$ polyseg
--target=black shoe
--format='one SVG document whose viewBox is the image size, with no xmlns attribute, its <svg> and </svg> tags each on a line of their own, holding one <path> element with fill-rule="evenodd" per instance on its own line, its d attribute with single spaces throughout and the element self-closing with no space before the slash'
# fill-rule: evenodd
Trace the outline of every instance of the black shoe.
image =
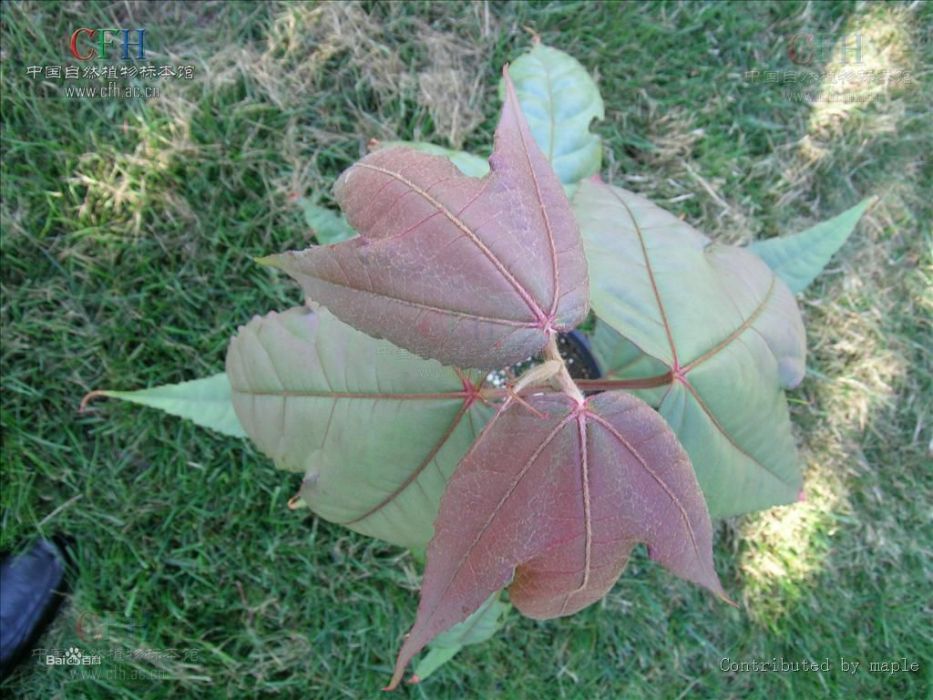
<svg viewBox="0 0 933 700">
<path fill-rule="evenodd" d="M 62 548 L 50 540 L 40 539 L 28 550 L 16 556 L 6 556 L 0 566 L 0 679 L 7 677 L 17 662 L 31 649 L 32 645 L 53 619 L 62 599 L 66 559 Z"/>
</svg>

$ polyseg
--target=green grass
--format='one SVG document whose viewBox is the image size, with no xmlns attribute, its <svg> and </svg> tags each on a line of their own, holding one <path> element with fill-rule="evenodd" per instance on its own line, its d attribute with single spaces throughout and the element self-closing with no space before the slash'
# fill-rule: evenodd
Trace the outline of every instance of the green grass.
<svg viewBox="0 0 933 700">
<path fill-rule="evenodd" d="M 246 697 L 271 694 L 320 698 L 377 696 L 416 608 L 417 568 L 408 554 L 286 508 L 298 477 L 281 473 L 247 444 L 224 439 L 155 412 L 109 402 L 79 417 L 80 396 L 94 388 L 134 388 L 195 378 L 221 369 L 227 340 L 253 314 L 299 302 L 298 289 L 252 262 L 252 257 L 302 245 L 308 238 L 294 196 L 322 195 L 371 137 L 461 141 L 468 150 L 487 147 L 499 105 L 494 89 L 500 66 L 530 45 L 525 26 L 577 57 L 598 76 L 608 113 L 597 129 L 606 141 L 606 170 L 613 181 L 646 194 L 722 240 L 741 241 L 799 230 L 875 193 L 883 198 L 824 276 L 803 297 L 811 351 L 809 378 L 790 398 L 807 475 L 807 502 L 719 524 L 715 553 L 722 582 L 741 607 L 734 611 L 637 555 L 607 599 L 571 618 L 540 623 L 513 615 L 497 639 L 465 651 L 426 683 L 401 693 L 422 698 L 923 698 L 933 683 L 929 593 L 931 582 L 931 261 L 931 9 L 921 4 L 793 3 L 580 5 L 576 3 L 331 5 L 257 3 L 111 4 L 4 3 L 2 23 L 2 474 L 0 547 L 17 548 L 37 535 L 65 531 L 76 539 L 77 570 L 72 598 L 40 646 L 175 650 L 188 657 L 102 665 L 123 674 L 91 681 L 30 661 L 3 684 L 3 692 L 23 698 Z M 145 26 L 153 62 L 196 64 L 196 80 L 171 82 L 158 99 L 96 102 L 64 98 L 60 86 L 26 77 L 26 65 L 65 64 L 67 35 L 79 26 Z M 786 36 L 807 31 L 835 36 L 858 29 L 873 40 L 872 60 L 911 72 L 913 84 L 863 88 L 870 100 L 836 113 L 785 97 L 781 85 L 746 82 L 745 70 L 795 70 L 784 54 Z M 720 663 L 771 659 L 831 661 L 830 672 L 726 673 Z M 904 657 L 921 664 L 918 673 L 869 673 L 867 663 Z M 434 91 L 430 102 L 421 88 L 470 85 L 478 73 L 481 90 Z M 840 656 L 863 663 L 855 675 L 839 670 Z M 133 679 L 133 668 L 161 674 L 157 680 Z"/>
</svg>

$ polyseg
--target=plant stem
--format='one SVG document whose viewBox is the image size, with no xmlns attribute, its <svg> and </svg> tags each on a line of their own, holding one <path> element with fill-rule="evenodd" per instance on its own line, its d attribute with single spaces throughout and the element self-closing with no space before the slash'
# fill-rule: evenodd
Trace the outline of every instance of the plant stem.
<svg viewBox="0 0 933 700">
<path fill-rule="evenodd" d="M 574 380 L 570 375 L 566 365 L 559 352 L 556 334 L 549 339 L 544 351 L 544 361 L 554 361 L 560 364 L 557 374 L 549 375 L 550 383 L 539 383 L 541 378 L 529 379 L 532 383 L 526 386 L 518 386 L 514 388 L 500 389 L 485 386 L 478 391 L 483 400 L 491 400 L 503 398 L 513 393 L 521 395 L 551 391 L 560 391 L 583 403 L 584 399 L 583 392 L 622 390 L 634 390 L 655 388 L 672 384 L 674 374 L 670 371 L 662 375 L 633 379 L 584 379 Z"/>
<path fill-rule="evenodd" d="M 557 343 L 557 334 L 551 334 L 545 347 L 544 356 L 545 360 L 554 360 L 560 363 L 560 370 L 554 378 L 561 391 L 569 396 L 573 398 L 581 404 L 584 402 L 584 395 L 573 379 L 570 375 L 565 362 L 559 351 Z"/>
<path fill-rule="evenodd" d="M 596 391 L 628 390 L 649 389 L 669 385 L 673 380 L 673 373 L 669 372 L 663 375 L 636 379 L 621 380 L 617 379 L 576 380 L 575 384 L 579 390 L 587 392 Z M 490 400 L 503 398 L 509 395 L 510 390 L 504 388 L 500 389 L 488 387 L 480 390 L 480 395 L 485 399 Z M 555 391 L 555 388 L 544 385 L 535 385 L 524 388 L 516 393 L 523 395 L 542 392 Z M 451 393 L 452 397 L 466 396 L 466 394 Z M 564 391 L 562 386 L 560 391 Z"/>
</svg>

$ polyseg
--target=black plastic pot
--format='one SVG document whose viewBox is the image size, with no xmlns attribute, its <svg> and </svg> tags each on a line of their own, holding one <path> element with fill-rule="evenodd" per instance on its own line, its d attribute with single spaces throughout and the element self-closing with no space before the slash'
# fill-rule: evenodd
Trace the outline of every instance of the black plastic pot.
<svg viewBox="0 0 933 700">
<path fill-rule="evenodd" d="M 591 350 L 589 340 L 582 332 L 576 331 L 561 333 L 558 338 L 558 349 L 568 368 L 569 373 L 573 379 L 597 379 L 601 377 L 600 369 Z"/>
</svg>

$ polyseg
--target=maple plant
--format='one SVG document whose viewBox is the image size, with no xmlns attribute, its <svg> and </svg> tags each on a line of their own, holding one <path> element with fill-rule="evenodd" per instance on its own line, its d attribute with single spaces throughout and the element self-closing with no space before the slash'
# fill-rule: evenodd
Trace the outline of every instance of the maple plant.
<svg viewBox="0 0 933 700">
<path fill-rule="evenodd" d="M 412 678 L 424 678 L 461 648 L 493 635 L 506 609 L 500 591 L 525 616 L 548 619 L 571 614 L 603 598 L 619 577 L 634 546 L 645 543 L 652 560 L 729 602 L 713 567 L 711 519 L 794 502 L 803 486 L 784 393 L 805 375 L 805 331 L 794 296 L 816 276 L 853 229 L 869 201 L 802 233 L 740 247 L 717 244 L 669 212 L 600 178 L 602 145 L 589 124 L 605 115 L 597 86 L 576 59 L 539 43 L 502 72 L 503 106 L 489 159 L 428 144 L 386 142 L 342 173 L 333 192 L 343 214 L 303 200 L 308 221 L 321 244 L 260 259 L 301 283 L 305 305 L 253 319 L 231 341 L 223 375 L 135 392 L 92 392 L 154 406 L 230 435 L 247 436 L 281 468 L 305 475 L 290 506 L 427 555 L 416 623 L 402 645 L 389 687 L 398 686 L 410 661 L 429 644 Z M 603 378 L 574 380 L 558 348 L 558 336 L 587 321 Z"/>
</svg>

